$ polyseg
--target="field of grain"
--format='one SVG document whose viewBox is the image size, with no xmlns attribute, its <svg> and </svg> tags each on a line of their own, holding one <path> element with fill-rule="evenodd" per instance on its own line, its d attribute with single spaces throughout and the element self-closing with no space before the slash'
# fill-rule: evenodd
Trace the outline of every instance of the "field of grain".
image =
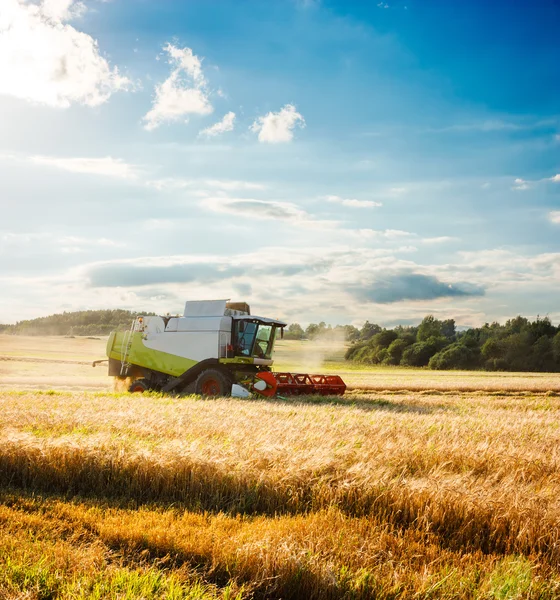
<svg viewBox="0 0 560 600">
<path fill-rule="evenodd" d="M 510 599 L 560 597 L 560 392 L 557 375 L 542 375 L 539 391 L 528 391 L 530 378 L 520 374 L 444 373 L 385 369 L 372 372 L 349 369 L 315 347 L 313 357 L 357 377 L 349 382 L 356 388 L 342 397 L 300 397 L 294 400 L 212 399 L 110 393 L 105 370 L 90 369 L 89 361 L 103 356 L 104 339 L 0 338 L 0 598 L 145 598 L 379 598 L 383 599 L 434 598 Z M 277 356 L 285 369 L 298 353 L 309 353 L 301 343 L 281 342 Z M 487 391 L 453 391 L 487 378 Z M 411 390 L 389 382 L 408 373 Z M 368 390 L 357 378 L 378 382 L 382 391 Z"/>
<path fill-rule="evenodd" d="M 560 373 L 512 373 L 473 371 L 434 371 L 426 369 L 395 367 L 370 367 L 348 363 L 343 360 L 344 346 L 321 342 L 279 340 L 276 345 L 274 356 L 276 371 L 335 373 L 341 375 L 351 390 L 402 392 L 427 390 L 488 392 L 517 391 L 540 392 L 560 390 Z M 105 357 L 106 338 L 35 337 L 0 335 L 0 389 L 10 389 L 84 391 L 112 391 L 112 381 L 107 376 L 106 366 L 91 367 L 92 361 Z"/>
</svg>

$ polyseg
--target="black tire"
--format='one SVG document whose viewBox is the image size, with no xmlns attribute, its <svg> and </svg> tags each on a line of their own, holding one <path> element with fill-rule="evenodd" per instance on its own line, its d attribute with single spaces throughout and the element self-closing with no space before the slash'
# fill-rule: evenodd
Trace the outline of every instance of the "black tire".
<svg viewBox="0 0 560 600">
<path fill-rule="evenodd" d="M 143 393 L 147 391 L 150 389 L 145 379 L 138 379 L 133 381 L 128 390 L 131 393 Z"/>
<path fill-rule="evenodd" d="M 196 381 L 192 381 L 183 388 L 180 392 L 180 396 L 185 396 L 192 395 L 196 393 Z"/>
<path fill-rule="evenodd" d="M 228 374 L 221 370 L 217 369 L 207 369 L 198 376 L 196 381 L 195 390 L 197 394 L 207 397 L 223 397 L 231 395 L 232 381 Z"/>
</svg>

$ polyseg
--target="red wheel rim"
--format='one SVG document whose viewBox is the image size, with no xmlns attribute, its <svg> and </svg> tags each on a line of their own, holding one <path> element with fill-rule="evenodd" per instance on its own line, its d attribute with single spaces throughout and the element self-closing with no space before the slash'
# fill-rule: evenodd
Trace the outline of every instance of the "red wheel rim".
<svg viewBox="0 0 560 600">
<path fill-rule="evenodd" d="M 209 379 L 202 384 L 202 394 L 208 396 L 216 396 L 220 395 L 220 385 L 218 381 L 214 379 Z"/>
<path fill-rule="evenodd" d="M 132 393 L 143 393 L 145 390 L 143 386 L 139 385 L 132 387 Z"/>
</svg>

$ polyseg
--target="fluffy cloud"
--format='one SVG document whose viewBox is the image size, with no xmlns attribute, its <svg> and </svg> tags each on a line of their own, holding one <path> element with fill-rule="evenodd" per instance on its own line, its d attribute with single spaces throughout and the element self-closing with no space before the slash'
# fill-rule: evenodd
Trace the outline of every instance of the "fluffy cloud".
<svg viewBox="0 0 560 600">
<path fill-rule="evenodd" d="M 525 190 L 529 189 L 529 184 L 527 181 L 520 178 L 516 178 L 514 182 L 514 187 L 513 185 L 512 190 L 519 191 L 525 191 Z"/>
<path fill-rule="evenodd" d="M 365 287 L 356 287 L 352 291 L 356 298 L 362 301 L 370 301 L 375 303 L 384 304 L 408 300 L 434 300 L 439 298 L 454 297 L 483 296 L 485 291 L 482 287 L 467 283 L 443 283 L 437 277 L 415 273 L 379 273 L 372 282 Z"/>
<path fill-rule="evenodd" d="M 129 79 L 121 75 L 116 67 L 111 67 L 105 58 L 101 56 L 97 42 L 90 36 L 75 29 L 66 22 L 84 10 L 84 5 L 74 0 L 43 0 L 38 3 L 29 3 L 22 0 L 3 0 L 0 12 L 0 94 L 9 95 L 25 100 L 62 108 L 68 107 L 73 103 L 95 106 L 105 103 L 115 91 L 129 88 L 131 83 Z"/>
<path fill-rule="evenodd" d="M 558 183 L 560 182 L 560 174 L 557 174 L 549 179 L 552 181 Z"/>
<path fill-rule="evenodd" d="M 213 108 L 210 102 L 206 79 L 203 74 L 201 60 L 187 47 L 181 49 L 169 43 L 163 48 L 168 55 L 168 62 L 173 67 L 170 75 L 164 82 L 156 86 L 152 108 L 143 118 L 146 130 L 154 130 L 164 122 L 188 121 L 187 115 L 193 114 L 206 115 L 213 112 Z"/>
<path fill-rule="evenodd" d="M 295 126 L 305 127 L 305 121 L 302 115 L 296 111 L 296 107 L 291 104 L 287 104 L 278 113 L 268 112 L 265 116 L 257 118 L 250 128 L 253 132 L 257 133 L 259 142 L 273 143 L 290 142 L 293 138 Z"/>
<path fill-rule="evenodd" d="M 381 202 L 353 199 L 347 199 L 334 195 L 328 195 L 323 198 L 329 202 L 341 204 L 343 206 L 355 208 L 367 208 L 378 207 L 383 206 Z"/>
<path fill-rule="evenodd" d="M 552 223 L 559 224 L 560 224 L 560 211 L 551 211 L 549 214 L 549 219 Z"/>
<path fill-rule="evenodd" d="M 227 132 L 232 131 L 234 127 L 235 116 L 235 112 L 227 112 L 223 119 L 211 126 L 202 130 L 200 133 L 201 136 L 213 137 L 220 134 Z"/>
</svg>

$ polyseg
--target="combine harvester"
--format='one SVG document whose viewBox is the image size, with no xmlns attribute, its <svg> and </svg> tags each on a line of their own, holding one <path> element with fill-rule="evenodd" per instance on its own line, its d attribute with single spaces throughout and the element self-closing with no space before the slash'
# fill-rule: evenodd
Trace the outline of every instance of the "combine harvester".
<svg viewBox="0 0 560 600">
<path fill-rule="evenodd" d="M 207 396 L 247 395 L 252 392 L 266 397 L 310 394 L 343 395 L 347 387 L 339 376 L 272 372 L 272 353 L 278 330 L 282 336 L 286 323 L 268 318 L 251 315 L 249 305 L 245 303 L 232 303 L 225 300 L 208 301 L 187 301 L 183 317 L 139 316 L 133 321 L 129 331 L 112 331 L 107 344 L 108 374 L 122 380 L 133 379 L 128 391 L 134 392 L 155 391 L 186 394 L 194 393 Z M 93 367 L 107 360 L 93 362 Z"/>
</svg>

